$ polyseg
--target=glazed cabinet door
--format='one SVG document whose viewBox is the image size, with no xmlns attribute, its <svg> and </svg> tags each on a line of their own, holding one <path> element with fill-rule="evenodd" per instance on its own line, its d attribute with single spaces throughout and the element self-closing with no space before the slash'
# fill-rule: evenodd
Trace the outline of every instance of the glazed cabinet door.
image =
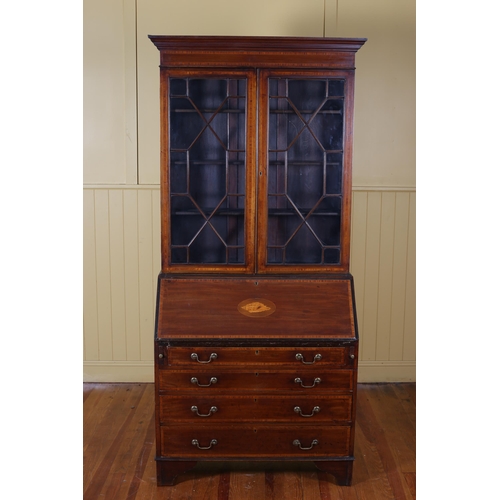
<svg viewBox="0 0 500 500">
<path fill-rule="evenodd" d="M 256 77 L 253 71 L 202 71 L 187 69 L 162 69 L 161 87 L 162 109 L 162 172 L 161 183 L 162 215 L 162 272 L 255 272 L 255 199 Z"/>
<path fill-rule="evenodd" d="M 352 140 L 353 72 L 349 71 L 308 71 L 300 72 L 262 70 L 260 74 L 259 85 L 260 92 L 258 233 L 258 271 L 271 273 L 312 272 L 347 272 L 349 264 L 349 229 L 351 180 L 350 171 Z"/>
</svg>

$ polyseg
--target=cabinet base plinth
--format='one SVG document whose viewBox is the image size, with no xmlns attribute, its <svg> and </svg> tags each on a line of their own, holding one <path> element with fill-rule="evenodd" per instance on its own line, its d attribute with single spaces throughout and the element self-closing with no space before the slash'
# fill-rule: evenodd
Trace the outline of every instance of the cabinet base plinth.
<svg viewBox="0 0 500 500">
<path fill-rule="evenodd" d="M 315 461 L 314 464 L 320 471 L 325 472 L 334 476 L 339 486 L 350 486 L 352 481 L 353 461 L 335 461 Z"/>
<path fill-rule="evenodd" d="M 197 465 L 198 461 L 181 461 L 157 460 L 157 486 L 171 486 L 176 483 L 177 477 L 191 470 Z M 353 460 L 340 461 L 335 459 L 330 461 L 312 461 L 317 469 L 333 476 L 339 486 L 351 486 L 353 467 Z"/>
<path fill-rule="evenodd" d="M 174 485 L 177 477 L 178 476 L 190 470 L 196 466 L 197 462 L 195 461 L 160 461 L 158 459 L 156 463 L 157 467 L 157 486 L 169 486 Z"/>
</svg>

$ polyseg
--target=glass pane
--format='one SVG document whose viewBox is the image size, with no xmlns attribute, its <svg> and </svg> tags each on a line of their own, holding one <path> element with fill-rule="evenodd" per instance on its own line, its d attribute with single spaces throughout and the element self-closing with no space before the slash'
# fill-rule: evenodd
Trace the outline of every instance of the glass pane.
<svg viewBox="0 0 500 500">
<path fill-rule="evenodd" d="M 306 214 L 310 210 L 319 202 L 323 194 L 323 163 L 296 162 L 298 163 L 291 162 L 288 166 L 287 173 L 287 193 L 291 201 Z"/>
<path fill-rule="evenodd" d="M 171 263 L 184 264 L 244 264 L 244 228 L 246 149 L 246 79 L 196 78 L 171 78 L 170 83 L 169 110 L 170 125 L 170 157 L 169 172 L 171 207 Z"/>
<path fill-rule="evenodd" d="M 344 81 L 340 79 L 302 79 L 270 78 L 269 84 L 268 219 L 268 237 L 267 260 L 268 264 L 338 264 L 340 260 L 340 245 L 342 194 Z"/>
<path fill-rule="evenodd" d="M 170 96 L 186 96 L 187 94 L 187 80 L 185 79 L 176 79 L 172 78 L 171 80 L 170 78 Z"/>
<path fill-rule="evenodd" d="M 172 213 L 171 222 L 171 244 L 176 246 L 183 245 L 189 245 L 190 243 L 206 222 L 206 218 L 198 209 L 189 197 L 185 196 L 173 196 L 171 199 L 171 209 Z"/>
<path fill-rule="evenodd" d="M 227 80 L 223 79 L 188 79 L 188 94 L 194 105 L 200 112 L 215 112 L 224 102 L 227 96 Z"/>
<path fill-rule="evenodd" d="M 187 193 L 188 189 L 187 184 L 188 180 L 187 171 L 187 157 L 186 153 L 171 153 L 170 158 L 170 190 L 172 194 Z"/>
<path fill-rule="evenodd" d="M 339 99 L 329 99 L 321 108 L 309 125 L 312 132 L 317 139 L 321 146 L 325 151 L 342 150 L 343 134 L 343 118 L 342 114 L 343 106 L 343 102 Z"/>
<path fill-rule="evenodd" d="M 171 150 L 188 150 L 199 134 L 203 131 L 205 124 L 201 116 L 197 113 L 195 108 L 187 98 L 170 98 L 170 146 Z"/>
<path fill-rule="evenodd" d="M 326 174 L 325 187 L 325 194 L 342 194 L 342 172 L 343 170 L 342 165 L 342 154 L 326 154 L 326 169 L 325 176 Z"/>
<path fill-rule="evenodd" d="M 303 219 L 297 214 L 294 215 L 290 210 L 287 214 L 284 210 L 275 210 L 269 215 L 269 226 L 273 231 L 273 236 L 268 240 L 271 247 L 281 247 L 285 248 L 291 239 L 301 227 L 303 223 Z"/>
<path fill-rule="evenodd" d="M 303 115 L 312 115 L 322 104 L 325 99 L 327 89 L 325 80 L 290 80 L 288 83 L 288 98 L 299 111 Z"/>
<path fill-rule="evenodd" d="M 226 170 L 225 153 L 219 145 L 215 145 L 211 150 L 206 149 L 206 154 L 196 154 L 190 155 L 189 172 L 189 192 L 195 202 L 205 210 L 211 212 L 224 198 L 226 194 Z M 217 160 L 217 154 L 209 154 L 219 149 L 223 157 Z M 207 158 L 199 159 L 204 156 Z"/>
<path fill-rule="evenodd" d="M 227 191 L 229 195 L 242 195 L 238 199 L 238 207 L 244 209 L 245 181 L 245 153 L 239 153 L 229 152 L 227 156 L 228 162 L 227 166 L 228 170 L 227 183 Z"/>
<path fill-rule="evenodd" d="M 290 242 L 286 248 L 286 254 L 285 263 L 290 264 L 313 264 L 321 263 L 321 246 L 320 244 L 306 225 L 302 225 Z"/>
<path fill-rule="evenodd" d="M 201 264 L 205 263 L 222 264 L 226 263 L 226 246 L 212 226 L 207 224 L 189 247 L 189 259 L 190 263 L 194 263 Z"/>
<path fill-rule="evenodd" d="M 339 264 L 340 262 L 340 249 L 338 248 L 325 248 L 324 253 L 324 263 L 327 264 Z"/>
<path fill-rule="evenodd" d="M 339 80 L 332 79 L 328 81 L 328 96 L 331 97 L 343 97 L 344 95 L 344 80 L 341 79 Z"/>
<path fill-rule="evenodd" d="M 340 245 L 340 214 L 341 210 L 339 197 L 327 197 L 322 200 L 315 211 L 311 215 L 308 219 L 309 226 L 323 246 Z"/>
<path fill-rule="evenodd" d="M 172 247 L 171 252 L 171 259 L 172 263 L 179 264 L 185 264 L 188 262 L 187 257 L 187 247 Z"/>
<path fill-rule="evenodd" d="M 234 212 L 224 213 L 224 211 L 221 215 L 217 215 L 212 218 L 211 222 L 215 230 L 226 243 L 227 247 L 236 247 L 241 245 L 244 227 L 243 224 L 243 219 L 242 215 L 236 214 Z"/>
</svg>

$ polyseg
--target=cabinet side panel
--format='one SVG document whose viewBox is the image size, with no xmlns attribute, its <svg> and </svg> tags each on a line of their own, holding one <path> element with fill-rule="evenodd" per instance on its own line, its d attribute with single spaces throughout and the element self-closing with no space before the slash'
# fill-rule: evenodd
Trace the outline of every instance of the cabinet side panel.
<svg viewBox="0 0 500 500">
<path fill-rule="evenodd" d="M 344 108 L 344 137 L 343 192 L 342 234 L 342 242 L 341 267 L 349 271 L 350 261 L 350 247 L 351 225 L 352 193 L 352 167 L 353 145 L 353 129 L 354 125 L 353 121 L 354 107 L 354 71 L 346 75 L 345 105 Z"/>
<path fill-rule="evenodd" d="M 168 72 L 163 67 L 160 71 L 160 192 L 161 214 L 161 258 L 162 272 L 166 272 L 170 258 L 170 253 L 168 233 L 168 215 L 170 212 L 170 204 L 168 184 L 168 129 L 169 125 L 168 118 L 168 93 L 169 89 L 168 82 Z"/>
</svg>

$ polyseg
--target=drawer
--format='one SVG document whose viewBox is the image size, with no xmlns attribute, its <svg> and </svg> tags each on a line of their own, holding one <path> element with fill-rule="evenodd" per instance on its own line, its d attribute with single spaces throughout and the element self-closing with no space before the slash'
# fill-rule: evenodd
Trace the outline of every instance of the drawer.
<svg viewBox="0 0 500 500">
<path fill-rule="evenodd" d="M 160 396 L 160 407 L 159 412 L 161 424 L 180 422 L 192 422 L 198 424 L 224 422 L 267 421 L 295 424 L 314 425 L 318 422 L 349 422 L 351 418 L 352 402 L 352 395 L 310 396 L 297 395 L 293 396 L 238 396 L 234 395 L 226 396 L 217 395 L 209 396 L 200 396 L 196 394 L 182 396 Z"/>
<path fill-rule="evenodd" d="M 312 394 L 327 391 L 344 391 L 353 389 L 353 370 L 316 371 L 286 370 L 278 371 L 274 370 L 242 371 L 212 370 L 194 370 L 159 370 L 159 391 L 193 391 L 201 395 L 222 391 L 288 391 L 301 392 Z"/>
<path fill-rule="evenodd" d="M 254 426 L 218 426 L 172 426 L 160 428 L 161 440 L 161 454 L 168 457 L 197 458 L 211 458 L 258 457 L 263 458 L 270 457 L 305 458 L 316 457 L 349 456 L 349 447 L 351 428 L 347 426 Z"/>
<path fill-rule="evenodd" d="M 250 365 L 254 366 L 269 365 L 278 365 L 298 367 L 313 366 L 344 367 L 350 365 L 352 361 L 349 356 L 349 347 L 333 347 L 325 348 L 297 347 L 273 348 L 265 347 L 243 348 L 221 347 L 172 347 L 167 349 L 167 362 L 169 366 L 211 366 Z"/>
</svg>

